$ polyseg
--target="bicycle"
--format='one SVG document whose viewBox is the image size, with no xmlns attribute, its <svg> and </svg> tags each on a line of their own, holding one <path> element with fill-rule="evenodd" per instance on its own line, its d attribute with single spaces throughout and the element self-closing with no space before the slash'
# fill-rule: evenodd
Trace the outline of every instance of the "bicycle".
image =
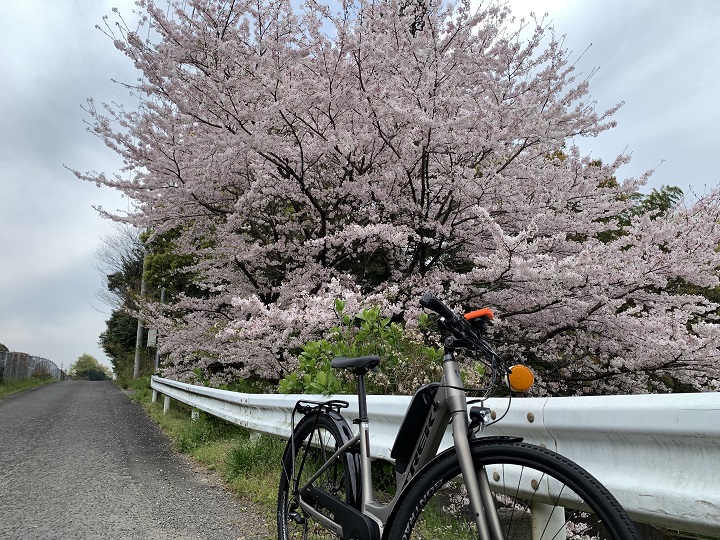
<svg viewBox="0 0 720 540">
<path fill-rule="evenodd" d="M 430 292 L 419 300 L 422 306 L 439 314 L 438 325 L 451 334 L 444 340 L 443 375 L 440 382 L 423 385 L 414 393 L 390 454 L 395 461 L 395 492 L 387 502 L 376 501 L 371 464 L 365 376 L 381 362 L 377 356 L 332 359 L 333 368 L 348 370 L 356 376 L 359 418 L 357 435 L 339 413 L 349 402 L 335 399 L 322 402 L 298 400 L 293 412 L 293 433 L 286 446 L 278 496 L 278 539 L 319 538 L 370 540 L 469 538 L 485 540 L 591 538 L 622 540 L 640 538 L 630 518 L 610 492 L 580 466 L 550 450 L 523 442 L 518 437 L 481 435 L 485 428 L 498 420 L 482 402 L 501 381 L 511 391 L 525 391 L 532 382 L 532 374 L 522 365 L 508 369 L 503 359 L 495 353 L 483 337 L 494 313 L 486 308 L 459 317 Z M 479 399 L 468 401 L 455 353 L 460 348 L 482 356 L 488 368 L 490 382 Z M 453 447 L 437 453 L 448 423 L 452 425 Z M 296 426 L 294 419 L 298 413 L 303 416 Z"/>
</svg>

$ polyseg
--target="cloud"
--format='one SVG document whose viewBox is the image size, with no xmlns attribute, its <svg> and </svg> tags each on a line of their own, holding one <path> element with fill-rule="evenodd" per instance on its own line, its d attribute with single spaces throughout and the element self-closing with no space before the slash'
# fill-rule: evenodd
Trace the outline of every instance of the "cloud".
<svg viewBox="0 0 720 540">
<path fill-rule="evenodd" d="M 101 286 L 102 278 L 83 258 L 77 258 L 61 270 L 34 278 L 31 282 L 3 284 L 0 294 L 2 298 L 2 315 L 0 319 L 0 341 L 12 350 L 48 358 L 58 365 L 62 362 L 66 367 L 86 351 L 101 360 L 105 357 L 98 344 L 98 336 L 104 329 L 104 322 L 110 315 L 102 312 L 103 307 L 94 295 Z M 31 262 L 27 271 L 34 273 Z M 35 263 L 41 267 L 42 259 Z"/>
<path fill-rule="evenodd" d="M 566 35 L 565 45 L 581 79 L 597 70 L 590 80 L 590 92 L 600 112 L 624 100 L 624 105 L 615 116 L 618 127 L 595 138 L 576 141 L 582 150 L 608 162 L 622 152 L 630 152 L 634 158 L 620 170 L 622 177 L 636 177 L 664 162 L 653 175 L 648 188 L 673 185 L 702 194 L 707 186 L 717 186 L 720 180 L 714 161 L 716 127 L 720 122 L 720 108 L 716 96 L 720 81 L 718 62 L 720 55 L 720 2 L 688 0 L 680 7 L 674 0 L 582 0 L 511 0 L 510 4 L 516 16 L 526 15 L 532 10 L 539 14 L 547 12 L 558 36 Z"/>
<path fill-rule="evenodd" d="M 101 276 L 93 268 L 94 254 L 102 236 L 112 233 L 110 225 L 98 216 L 92 205 L 101 205 L 109 209 L 124 208 L 128 203 L 116 193 L 79 181 L 63 165 L 83 170 L 119 170 L 122 161 L 87 131 L 81 106 L 90 96 L 102 101 L 132 101 L 125 89 L 110 80 L 134 81 L 138 76 L 132 65 L 95 26 L 118 3 L 124 15 L 131 19 L 132 0 L 58 0 L 54 1 L 25 0 L 4 5 L 0 26 L 0 49 L 4 62 L 1 78 L 0 107 L 4 111 L 0 118 L 0 340 L 10 348 L 69 364 L 86 351 L 105 363 L 110 363 L 96 344 L 108 315 L 98 312 L 95 294 L 101 285 Z"/>
</svg>

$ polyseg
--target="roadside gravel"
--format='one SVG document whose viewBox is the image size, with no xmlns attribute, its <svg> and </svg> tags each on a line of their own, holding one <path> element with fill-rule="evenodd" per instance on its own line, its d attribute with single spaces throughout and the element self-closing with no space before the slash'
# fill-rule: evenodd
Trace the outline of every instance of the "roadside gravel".
<svg viewBox="0 0 720 540">
<path fill-rule="evenodd" d="M 225 490 L 215 477 L 176 452 L 154 422 L 112 382 L 66 381 L 48 385 L 0 400 L 0 539 L 87 539 L 210 540 L 264 539 L 269 537 L 265 515 Z"/>
</svg>

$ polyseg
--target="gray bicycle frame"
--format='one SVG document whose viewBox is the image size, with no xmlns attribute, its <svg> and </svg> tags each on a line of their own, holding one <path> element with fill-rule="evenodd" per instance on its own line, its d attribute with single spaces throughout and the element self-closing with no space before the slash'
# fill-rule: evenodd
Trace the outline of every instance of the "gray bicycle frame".
<svg viewBox="0 0 720 540">
<path fill-rule="evenodd" d="M 410 463 L 403 473 L 396 473 L 396 493 L 392 500 L 385 504 L 375 501 L 372 479 L 369 440 L 369 426 L 367 421 L 360 421 L 358 433 L 335 452 L 319 470 L 299 489 L 300 494 L 325 471 L 340 459 L 342 455 L 356 445 L 360 447 L 360 476 L 362 489 L 361 512 L 371 518 L 378 524 L 381 536 L 392 511 L 411 479 L 436 456 L 448 424 L 452 420 L 453 439 L 464 483 L 481 540 L 503 540 L 503 535 L 484 468 L 475 470 L 470 447 L 467 403 L 458 363 L 451 349 L 446 348 L 443 360 L 443 377 L 423 430 L 417 439 Z M 316 510 L 299 496 L 299 504 L 302 509 L 324 526 L 341 536 L 342 526 Z"/>
</svg>

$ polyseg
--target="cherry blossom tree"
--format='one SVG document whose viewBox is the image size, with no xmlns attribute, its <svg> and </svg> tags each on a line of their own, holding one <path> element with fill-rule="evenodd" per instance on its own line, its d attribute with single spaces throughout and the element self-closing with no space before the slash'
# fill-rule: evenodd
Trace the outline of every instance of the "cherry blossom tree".
<svg viewBox="0 0 720 540">
<path fill-rule="evenodd" d="M 126 169 L 118 174 L 75 172 L 80 178 L 120 190 L 137 203 L 129 215 L 107 215 L 161 235 L 173 231 L 175 250 L 195 261 L 185 269 L 195 282 L 196 294 L 179 296 L 171 311 L 148 304 L 145 316 L 161 327 L 171 375 L 181 377 L 198 368 L 218 378 L 257 375 L 276 379 L 294 366 L 293 350 L 334 323 L 336 298 L 344 299 L 347 312 L 373 305 L 412 324 L 419 312 L 417 297 L 427 289 L 442 295 L 458 309 L 488 305 L 498 312 L 495 337 L 504 351 L 522 356 L 538 368 L 545 391 L 632 392 L 663 388 L 664 376 L 700 388 L 718 384 L 720 334 L 715 303 L 677 284 L 718 287 L 719 192 L 659 214 L 633 212 L 634 195 L 647 179 L 615 179 L 627 155 L 605 165 L 582 155 L 571 141 L 611 129 L 614 109 L 596 112 L 587 81 L 577 80 L 562 44 L 541 21 L 516 21 L 506 6 L 491 3 L 474 10 L 468 2 L 440 3 L 423 0 L 395 0 L 292 3 L 288 0 L 171 0 L 171 10 L 140 0 L 143 27 L 133 30 L 120 23 L 106 31 L 143 74 L 131 90 L 143 100 L 139 110 L 89 103 L 92 130 L 125 159 Z"/>
</svg>

